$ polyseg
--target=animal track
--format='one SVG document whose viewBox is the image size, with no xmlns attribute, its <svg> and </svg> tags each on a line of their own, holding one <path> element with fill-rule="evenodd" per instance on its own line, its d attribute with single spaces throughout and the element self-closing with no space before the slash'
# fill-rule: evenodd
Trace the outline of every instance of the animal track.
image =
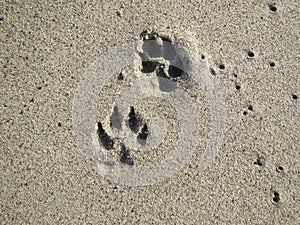
<svg viewBox="0 0 300 225">
<path fill-rule="evenodd" d="M 174 92 L 177 88 L 179 83 L 183 81 L 187 81 L 189 77 L 188 74 L 183 71 L 183 62 L 180 56 L 170 38 L 162 36 L 154 32 L 145 32 L 141 34 L 143 42 L 142 45 L 142 51 L 138 53 L 141 58 L 141 73 L 147 76 L 155 75 L 159 85 L 160 92 Z M 104 147 L 107 150 L 113 150 L 118 152 L 120 162 L 131 166 L 134 165 L 134 161 L 130 153 L 131 149 L 111 132 L 122 132 L 122 126 L 123 122 L 130 130 L 136 138 L 137 143 L 141 145 L 141 146 L 146 145 L 148 137 L 150 133 L 149 127 L 145 120 L 136 110 L 134 106 L 130 106 L 128 115 L 123 117 L 119 111 L 118 106 L 114 106 L 110 118 L 110 127 L 113 131 L 107 133 L 108 129 L 104 128 L 101 122 L 98 122 L 97 126 L 97 130 L 99 141 Z M 124 75 L 121 71 L 117 76 L 118 82 L 125 79 Z"/>
</svg>

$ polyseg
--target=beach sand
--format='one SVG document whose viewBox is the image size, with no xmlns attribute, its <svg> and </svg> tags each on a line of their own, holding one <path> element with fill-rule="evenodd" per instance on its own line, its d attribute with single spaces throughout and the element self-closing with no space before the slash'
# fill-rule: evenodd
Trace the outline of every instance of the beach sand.
<svg viewBox="0 0 300 225">
<path fill-rule="evenodd" d="M 135 1 L 114 1 L 37 2 L 13 1 L 0 3 L 0 81 L 1 147 L 0 162 L 0 218 L 1 224 L 300 224 L 299 207 L 299 143 L 299 98 L 300 92 L 299 69 L 299 3 L 295 1 L 220 1 Z M 121 71 L 105 83 L 105 87 L 97 100 L 97 119 L 103 121 L 103 130 L 96 128 L 110 150 L 109 141 L 114 141 L 113 157 L 120 157 L 128 171 L 107 172 L 107 177 L 103 176 L 104 170 L 97 166 L 97 156 L 85 150 L 77 135 L 83 125 L 74 120 L 74 106 L 74 99 L 82 81 L 95 61 L 105 59 L 110 52 L 122 45 L 136 41 L 140 43 L 146 33 L 178 44 L 201 56 L 204 75 L 209 71 L 209 80 L 214 83 L 215 91 L 222 94 L 220 113 L 216 111 L 213 103 L 207 100 L 210 92 L 198 89 L 193 82 L 174 82 L 191 96 L 198 112 L 198 122 L 194 120 L 192 111 L 187 110 L 177 115 L 175 106 L 159 99 L 146 99 L 136 104 L 134 112 L 129 113 L 132 123 L 142 121 L 143 126 L 124 134 L 131 137 L 148 134 L 144 125 L 149 125 L 149 137 L 157 150 L 150 153 L 125 148 L 119 139 L 109 140 L 118 131 L 112 128 L 109 119 L 111 114 L 115 115 L 112 125 L 118 128 L 119 114 L 113 110 L 114 100 L 112 96 L 122 89 L 135 87 L 133 81 L 143 76 L 148 77 L 157 90 L 156 76 L 137 71 L 142 66 L 137 63 L 132 65 L 136 70 Z M 194 139 L 198 143 L 187 162 L 179 158 L 180 169 L 170 176 L 156 182 L 139 177 L 133 182 L 130 173 L 132 166 L 157 163 L 177 149 L 181 152 L 179 140 L 183 140 L 181 147 L 192 150 Z M 211 114 L 224 118 L 221 128 L 223 140 L 217 136 L 209 138 L 209 134 L 213 130 Z M 217 143 L 213 157 L 203 158 L 208 143 Z M 121 63 L 116 57 L 116 64 L 101 65 L 112 70 Z M 133 147 L 138 145 L 132 140 L 125 144 Z M 178 105 L 183 107 L 193 104 L 185 101 Z M 119 181 L 113 180 L 116 174 L 121 177 Z M 209 167 L 202 168 L 204 161 Z M 81 108 L 86 117 L 86 108 Z M 151 87 L 145 95 L 152 93 Z M 137 91 L 135 96 L 143 96 Z M 157 118 L 151 122 L 150 117 Z"/>
</svg>

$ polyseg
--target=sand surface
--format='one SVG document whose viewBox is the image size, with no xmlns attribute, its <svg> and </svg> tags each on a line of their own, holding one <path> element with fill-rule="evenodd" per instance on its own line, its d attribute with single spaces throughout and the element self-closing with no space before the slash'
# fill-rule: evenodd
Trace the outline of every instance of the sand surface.
<svg viewBox="0 0 300 225">
<path fill-rule="evenodd" d="M 0 3 L 0 128 L 1 132 L 0 147 L 0 224 L 300 224 L 299 177 L 300 173 L 299 102 L 300 89 L 299 2 L 295 0 L 289 1 L 154 1 L 65 1 L 53 2 L 5 1 Z M 160 46 L 177 45 L 185 48 L 191 64 L 187 64 L 188 78 L 172 76 L 169 65 L 177 66 L 179 61 L 157 59 L 156 69 L 142 62 L 143 45 L 152 38 Z M 131 47 L 120 49 L 130 43 L 137 43 L 138 54 L 131 55 Z"/>
</svg>

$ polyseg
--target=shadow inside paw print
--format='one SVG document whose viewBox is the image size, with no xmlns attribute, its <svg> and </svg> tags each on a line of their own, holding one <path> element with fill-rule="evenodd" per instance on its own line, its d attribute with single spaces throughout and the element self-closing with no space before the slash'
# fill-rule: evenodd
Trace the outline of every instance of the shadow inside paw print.
<svg viewBox="0 0 300 225">
<path fill-rule="evenodd" d="M 120 162 L 133 166 L 131 165 L 134 165 L 134 162 L 130 155 L 129 151 L 124 144 L 121 144 L 121 155 Z"/>
<path fill-rule="evenodd" d="M 132 131 L 135 133 L 137 133 L 142 125 L 142 119 L 135 111 L 134 107 L 132 106 L 131 105 L 130 110 L 128 117 L 129 117 L 128 122 L 128 126 L 131 130 Z"/>
<path fill-rule="evenodd" d="M 97 131 L 99 139 L 102 144 L 106 150 L 111 150 L 114 146 L 114 142 L 113 138 L 110 137 L 103 128 L 102 123 L 100 122 L 98 122 L 97 127 L 98 128 Z"/>
<path fill-rule="evenodd" d="M 146 142 L 148 135 L 148 128 L 147 124 L 144 124 L 142 128 L 140 133 L 139 134 L 137 138 L 138 138 L 138 142 L 142 145 L 145 145 L 146 143 Z"/>
</svg>

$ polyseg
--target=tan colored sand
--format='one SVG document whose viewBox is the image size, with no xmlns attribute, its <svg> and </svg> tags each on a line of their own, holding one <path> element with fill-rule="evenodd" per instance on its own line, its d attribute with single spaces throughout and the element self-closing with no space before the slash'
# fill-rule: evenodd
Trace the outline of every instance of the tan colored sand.
<svg viewBox="0 0 300 225">
<path fill-rule="evenodd" d="M 0 6 L 0 93 L 1 135 L 0 150 L 0 218 L 1 224 L 299 224 L 299 98 L 300 93 L 299 70 L 299 5 L 297 1 L 278 1 L 270 10 L 269 1 L 239 1 L 235 3 L 227 1 L 131 1 L 93 1 L 28 3 L 24 1 L 2 2 Z M 158 184 L 142 187 L 130 187 L 110 182 L 102 177 L 87 163 L 77 147 L 72 125 L 72 103 L 76 88 L 85 71 L 100 54 L 124 43 L 139 39 L 141 33 L 149 27 L 191 48 L 198 49 L 215 73 L 215 79 L 224 96 L 227 110 L 225 139 L 211 167 L 200 171 L 197 163 L 201 156 L 200 152 L 195 153 L 190 163 L 172 177 Z M 249 49 L 255 54 L 252 58 L 248 56 Z M 224 65 L 225 69 L 220 69 L 220 64 Z"/>
</svg>

